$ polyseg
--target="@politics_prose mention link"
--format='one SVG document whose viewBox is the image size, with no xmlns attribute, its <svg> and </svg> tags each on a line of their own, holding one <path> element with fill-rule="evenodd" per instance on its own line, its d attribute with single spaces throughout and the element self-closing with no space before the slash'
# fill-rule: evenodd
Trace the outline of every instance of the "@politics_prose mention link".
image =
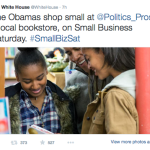
<svg viewBox="0 0 150 150">
<path fill-rule="evenodd" d="M 132 16 L 128 14 L 127 16 L 127 14 L 117 13 L 113 14 L 105 13 L 101 13 L 97 14 L 97 20 L 102 21 L 103 19 L 103 21 L 107 20 L 114 21 L 130 21 L 134 22 L 135 21 L 140 21 L 138 20 L 143 21 L 150 21 L 150 15 L 148 14 L 144 14 L 144 15 L 140 13 L 136 13 L 134 17 L 132 17 Z"/>
<path fill-rule="evenodd" d="M 30 41 L 33 42 L 80 42 L 80 35 L 75 36 L 73 35 L 55 35 L 47 36 L 35 35 L 31 35 L 30 37 Z"/>
</svg>

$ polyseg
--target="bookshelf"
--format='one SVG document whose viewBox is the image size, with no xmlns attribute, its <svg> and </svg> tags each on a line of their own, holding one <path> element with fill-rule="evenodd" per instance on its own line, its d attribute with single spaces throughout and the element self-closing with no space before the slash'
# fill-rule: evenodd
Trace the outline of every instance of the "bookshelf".
<svg viewBox="0 0 150 150">
<path fill-rule="evenodd" d="M 5 47 L 5 87 L 13 84 L 17 82 L 16 79 L 15 74 L 14 61 L 15 55 L 16 55 L 18 51 L 16 47 Z"/>
</svg>

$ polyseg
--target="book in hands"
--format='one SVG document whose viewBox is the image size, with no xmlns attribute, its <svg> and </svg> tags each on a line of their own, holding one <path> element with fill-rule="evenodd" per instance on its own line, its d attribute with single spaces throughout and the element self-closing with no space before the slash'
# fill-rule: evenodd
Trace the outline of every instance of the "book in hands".
<svg viewBox="0 0 150 150">
<path fill-rule="evenodd" d="M 26 134 L 55 134 L 47 130 L 35 125 L 30 125 L 32 126 L 27 126 L 27 130 Z"/>
</svg>

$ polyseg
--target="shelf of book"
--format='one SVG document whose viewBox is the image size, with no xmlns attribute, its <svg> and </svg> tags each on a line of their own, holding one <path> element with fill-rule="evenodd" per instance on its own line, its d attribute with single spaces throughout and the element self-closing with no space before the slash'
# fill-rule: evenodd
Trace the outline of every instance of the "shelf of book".
<svg viewBox="0 0 150 150">
<path fill-rule="evenodd" d="M 5 87 L 15 83 L 17 82 L 15 75 L 14 60 L 16 53 L 17 55 L 18 49 L 15 47 L 5 47 Z"/>
<path fill-rule="evenodd" d="M 16 55 L 18 51 L 16 47 L 5 47 L 5 80 L 16 80 L 15 76 L 14 61 L 15 55 Z"/>
</svg>

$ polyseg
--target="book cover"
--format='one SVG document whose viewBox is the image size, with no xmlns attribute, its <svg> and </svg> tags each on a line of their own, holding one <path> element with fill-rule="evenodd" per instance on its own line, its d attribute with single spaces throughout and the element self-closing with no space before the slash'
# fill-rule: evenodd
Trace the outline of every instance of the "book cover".
<svg viewBox="0 0 150 150">
<path fill-rule="evenodd" d="M 2 98 L 0 98 L 0 134 L 11 134 L 10 123 L 10 118 L 9 109 L 9 105 L 8 98 L 6 97 Z"/>
<path fill-rule="evenodd" d="M 35 125 L 32 125 L 27 127 L 27 130 L 26 134 L 55 134 L 47 130 Z"/>
</svg>

